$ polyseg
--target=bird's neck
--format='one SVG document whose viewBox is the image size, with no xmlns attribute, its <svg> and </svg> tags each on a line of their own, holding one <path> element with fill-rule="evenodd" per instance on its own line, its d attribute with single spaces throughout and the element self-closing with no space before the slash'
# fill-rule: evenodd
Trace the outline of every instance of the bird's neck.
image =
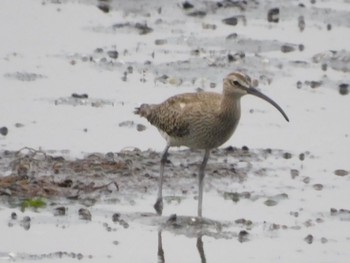
<svg viewBox="0 0 350 263">
<path fill-rule="evenodd" d="M 241 110 L 240 102 L 241 96 L 237 96 L 234 94 L 225 94 L 222 99 L 221 104 L 221 114 L 227 118 L 231 119 L 231 118 L 235 120 L 239 120 L 240 116 Z"/>
</svg>

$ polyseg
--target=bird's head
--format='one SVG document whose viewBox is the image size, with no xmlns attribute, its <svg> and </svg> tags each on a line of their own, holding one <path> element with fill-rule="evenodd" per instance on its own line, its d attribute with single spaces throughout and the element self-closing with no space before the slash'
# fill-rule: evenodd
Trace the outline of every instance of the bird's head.
<svg viewBox="0 0 350 263">
<path fill-rule="evenodd" d="M 283 116 L 287 121 L 290 121 L 288 117 L 281 107 L 275 102 L 271 99 L 252 86 L 252 82 L 249 76 L 243 73 L 239 72 L 234 72 L 229 74 L 228 74 L 224 80 L 223 89 L 224 87 L 224 96 L 232 96 L 235 98 L 239 98 L 243 96 L 243 95 L 250 94 L 258 97 L 268 102 L 274 106 Z"/>
</svg>

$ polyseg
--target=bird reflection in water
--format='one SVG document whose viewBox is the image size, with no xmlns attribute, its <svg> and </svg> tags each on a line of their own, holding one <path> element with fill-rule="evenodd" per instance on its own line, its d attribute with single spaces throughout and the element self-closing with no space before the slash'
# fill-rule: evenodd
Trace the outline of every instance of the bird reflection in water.
<svg viewBox="0 0 350 263">
<path fill-rule="evenodd" d="M 157 262 L 160 263 L 165 263 L 165 257 L 162 242 L 162 230 L 159 230 L 158 233 L 158 241 Z M 201 262 L 200 260 L 201 263 L 206 263 L 206 259 L 203 245 L 202 236 L 203 235 L 201 235 L 197 237 L 196 246 L 199 253 L 200 258 Z"/>
</svg>

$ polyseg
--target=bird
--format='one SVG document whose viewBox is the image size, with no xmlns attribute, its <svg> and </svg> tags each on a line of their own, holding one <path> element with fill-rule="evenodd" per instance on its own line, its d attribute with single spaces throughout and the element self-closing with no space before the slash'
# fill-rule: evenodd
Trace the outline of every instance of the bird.
<svg viewBox="0 0 350 263">
<path fill-rule="evenodd" d="M 157 128 L 166 141 L 166 145 L 161 155 L 157 198 L 154 207 L 158 215 L 162 215 L 163 207 L 163 197 L 162 192 L 164 176 L 164 167 L 167 161 L 168 151 L 170 147 L 176 147 L 185 146 L 192 149 L 199 149 L 204 150 L 204 154 L 203 159 L 199 167 L 198 180 L 198 203 L 197 214 L 198 218 L 202 218 L 203 188 L 205 170 L 211 151 L 225 143 L 233 134 L 236 129 L 240 119 L 241 113 L 241 106 L 240 101 L 243 96 L 249 94 L 260 98 L 266 101 L 275 107 L 289 123 L 289 118 L 280 106 L 274 101 L 257 89 L 253 87 L 251 79 L 248 75 L 242 72 L 232 72 L 223 79 L 223 89 L 222 93 L 210 92 L 199 92 L 179 94 L 171 97 L 159 104 L 142 104 L 135 109 L 134 113 L 147 119 L 151 124 Z"/>
</svg>

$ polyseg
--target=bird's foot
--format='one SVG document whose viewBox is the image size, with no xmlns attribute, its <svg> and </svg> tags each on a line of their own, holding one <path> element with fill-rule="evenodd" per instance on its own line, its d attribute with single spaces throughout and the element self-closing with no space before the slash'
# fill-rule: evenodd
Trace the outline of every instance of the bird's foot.
<svg viewBox="0 0 350 263">
<path fill-rule="evenodd" d="M 162 215 L 163 206 L 163 202 L 162 198 L 158 198 L 155 204 L 154 203 L 154 208 L 156 211 L 158 215 Z"/>
</svg>

